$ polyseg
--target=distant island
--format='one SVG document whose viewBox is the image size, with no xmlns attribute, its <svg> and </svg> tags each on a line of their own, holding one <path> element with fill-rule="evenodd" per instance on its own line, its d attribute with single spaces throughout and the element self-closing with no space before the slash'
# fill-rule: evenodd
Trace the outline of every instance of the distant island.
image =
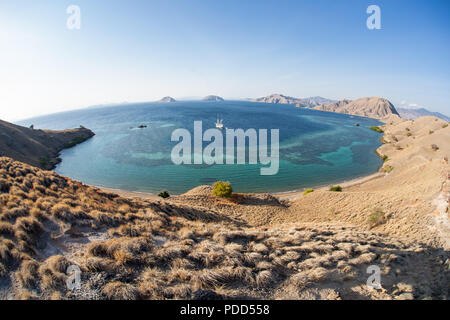
<svg viewBox="0 0 450 320">
<path fill-rule="evenodd" d="M 175 102 L 177 101 L 173 98 L 169 96 L 167 96 L 158 101 L 159 102 L 166 102 L 168 103 Z"/>
<path fill-rule="evenodd" d="M 397 110 L 402 118 L 409 120 L 414 120 L 421 117 L 426 116 L 433 116 L 448 122 L 450 121 L 450 117 L 438 112 L 433 112 L 428 110 L 424 108 L 413 109 L 411 108 L 397 108 Z"/>
<path fill-rule="evenodd" d="M 298 98 L 287 96 L 280 94 L 271 94 L 271 95 L 264 97 L 253 99 L 253 101 L 266 103 L 285 104 L 293 104 L 299 107 L 311 107 L 319 105 L 332 103 L 336 101 L 318 96 L 305 98 Z"/>
<path fill-rule="evenodd" d="M 215 101 L 217 102 L 221 101 L 225 101 L 224 100 L 222 97 L 214 95 L 209 95 L 205 97 L 201 100 L 204 101 Z"/>
<path fill-rule="evenodd" d="M 376 119 L 380 119 L 388 117 L 392 115 L 400 116 L 392 103 L 385 98 L 373 97 L 361 98 L 354 101 L 346 99 L 337 101 L 321 97 L 298 98 L 287 96 L 280 94 L 272 94 L 272 95 L 252 100 L 258 102 L 280 104 L 292 104 L 298 107 L 303 107 L 310 108 L 315 110 L 348 114 L 367 117 Z"/>
</svg>

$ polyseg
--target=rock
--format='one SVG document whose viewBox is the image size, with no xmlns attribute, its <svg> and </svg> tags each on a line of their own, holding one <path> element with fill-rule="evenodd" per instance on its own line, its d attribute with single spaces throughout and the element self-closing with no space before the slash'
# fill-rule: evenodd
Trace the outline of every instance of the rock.
<svg viewBox="0 0 450 320">
<path fill-rule="evenodd" d="M 412 293 L 405 293 L 401 294 L 398 296 L 394 298 L 397 300 L 414 300 L 414 297 Z"/>
</svg>

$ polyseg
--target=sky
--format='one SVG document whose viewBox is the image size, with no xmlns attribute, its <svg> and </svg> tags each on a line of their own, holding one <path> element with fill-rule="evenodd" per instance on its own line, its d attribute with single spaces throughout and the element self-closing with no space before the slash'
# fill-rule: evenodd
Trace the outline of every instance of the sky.
<svg viewBox="0 0 450 320">
<path fill-rule="evenodd" d="M 321 96 L 332 99 L 355 99 L 368 96 L 386 97 L 397 107 L 422 107 L 450 115 L 450 1 L 424 0 L 370 0 L 291 0 L 147 0 L 143 1 L 63 0 L 0 0 L 0 120 L 15 121 L 34 116 L 102 104 L 151 101 L 167 96 L 178 98 L 215 94 L 229 99 L 254 98 L 276 93 L 297 97 Z M 368 30 L 366 22 L 370 15 L 366 11 L 369 5 L 380 6 L 381 30 Z M 69 30 L 67 9 L 71 4 L 80 7 L 80 29 Z"/>
</svg>

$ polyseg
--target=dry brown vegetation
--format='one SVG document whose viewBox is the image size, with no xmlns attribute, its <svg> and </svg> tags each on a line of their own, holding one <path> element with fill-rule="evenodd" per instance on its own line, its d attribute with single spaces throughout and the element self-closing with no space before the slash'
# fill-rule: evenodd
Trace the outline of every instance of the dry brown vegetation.
<svg viewBox="0 0 450 320">
<path fill-rule="evenodd" d="M 422 190 L 415 190 L 415 184 L 398 186 L 420 201 L 413 207 L 407 202 L 409 212 L 398 209 L 404 201 L 399 191 L 390 196 L 372 184 L 371 193 L 343 186 L 343 192 L 316 191 L 291 202 L 269 195 L 234 194 L 229 200 L 211 196 L 211 187 L 198 187 L 183 195 L 160 201 L 122 197 L 7 158 L 0 158 L 0 298 L 33 299 L 219 299 L 223 298 L 302 299 L 449 299 L 449 255 L 436 239 L 436 230 L 426 229 L 433 236 L 423 237 L 423 224 L 416 221 L 429 221 L 425 214 L 430 206 L 420 194 L 427 194 Z M 391 145 L 399 143 L 408 150 L 409 139 L 402 128 L 393 132 L 388 127 L 387 132 L 399 138 L 383 146 L 396 168 L 388 177 L 405 172 Z M 72 264 L 81 268 L 82 289 L 71 291 L 66 287 L 67 269 Z M 372 290 L 366 286 L 368 265 L 377 265 L 381 268 L 382 290 Z M 441 124 L 437 122 L 434 134 L 430 136 L 426 131 L 427 146 L 442 134 Z M 436 157 L 448 147 L 445 142 L 437 141 L 442 148 L 436 152 L 426 149 Z M 436 181 L 425 186 L 434 195 Z M 409 123 L 412 132 L 421 139 L 414 125 Z M 417 233 L 423 240 L 418 242 Z M 436 192 L 443 188 L 437 185 Z"/>
<path fill-rule="evenodd" d="M 417 245 L 413 246 L 372 232 L 345 225 L 321 224 L 286 225 L 276 228 L 263 229 L 246 226 L 244 222 L 213 212 L 162 202 L 154 202 L 122 198 L 45 171 L 5 158 L 0 158 L 0 177 L 9 190 L 0 195 L 0 267 L 3 288 L 7 288 L 7 296 L 24 299 L 156 299 L 281 298 L 323 298 L 344 299 L 408 297 L 429 298 L 445 298 L 444 282 L 448 280 L 445 267 L 436 260 L 426 264 L 419 264 L 426 259 L 436 259 L 437 255 L 432 249 Z M 382 265 L 384 290 L 370 291 L 365 287 L 366 267 L 371 264 Z M 82 269 L 82 289 L 71 292 L 66 287 L 67 269 L 73 263 Z M 259 200 L 275 206 L 285 206 L 274 197 L 262 196 Z M 252 202 L 241 194 L 240 205 Z M 420 268 L 420 275 L 411 274 L 412 266 Z M 221 205 L 236 205 L 231 199 Z"/>
</svg>

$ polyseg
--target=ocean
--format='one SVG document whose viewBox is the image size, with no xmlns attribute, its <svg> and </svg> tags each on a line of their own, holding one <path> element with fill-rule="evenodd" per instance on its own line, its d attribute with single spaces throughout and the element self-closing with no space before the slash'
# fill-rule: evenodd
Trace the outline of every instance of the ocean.
<svg viewBox="0 0 450 320">
<path fill-rule="evenodd" d="M 199 185 L 210 184 L 219 180 L 230 181 L 235 192 L 280 192 L 296 190 L 348 180 L 376 172 L 383 161 L 374 153 L 380 145 L 380 134 L 371 130 L 369 126 L 380 125 L 379 121 L 361 117 L 317 111 L 283 104 L 269 104 L 245 101 L 204 102 L 199 101 L 182 101 L 171 103 L 140 103 L 97 107 L 43 116 L 18 122 L 27 126 L 33 124 L 36 129 L 62 129 L 75 128 L 82 125 L 94 131 L 96 135 L 91 139 L 73 148 L 61 152 L 62 161 L 54 171 L 58 173 L 91 185 L 140 192 L 158 192 L 165 189 L 174 194 L 179 194 Z M 214 127 L 219 114 L 227 128 L 242 129 L 279 129 L 280 153 L 279 172 L 275 175 L 260 175 L 261 164 L 205 165 L 174 165 L 171 160 L 171 150 L 178 142 L 171 142 L 172 132 L 178 128 L 188 129 L 193 135 L 194 121 L 202 121 L 204 130 Z"/>
</svg>

